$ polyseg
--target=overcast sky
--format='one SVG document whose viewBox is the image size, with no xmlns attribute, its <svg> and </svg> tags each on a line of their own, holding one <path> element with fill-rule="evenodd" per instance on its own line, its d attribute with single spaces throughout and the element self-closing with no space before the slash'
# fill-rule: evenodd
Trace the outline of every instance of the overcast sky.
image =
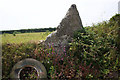
<svg viewBox="0 0 120 80">
<path fill-rule="evenodd" d="M 94 24 L 92 23 L 97 23 L 102 21 L 104 20 L 108 20 L 114 15 L 117 13 L 118 13 L 118 1 L 120 1 L 120 0 L 0 0 L 0 31 L 3 30 L 10 30 L 23 29 L 38 28 L 53 27 L 57 27 L 61 21 L 64 17 L 66 13 L 71 5 L 72 4 L 76 4 L 78 10 L 81 18 L 82 20 L 83 26 L 88 26 Z"/>
</svg>

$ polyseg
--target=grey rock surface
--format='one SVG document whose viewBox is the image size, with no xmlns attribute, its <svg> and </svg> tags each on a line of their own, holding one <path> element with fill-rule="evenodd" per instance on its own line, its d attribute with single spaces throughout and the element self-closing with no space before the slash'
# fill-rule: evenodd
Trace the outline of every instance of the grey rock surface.
<svg viewBox="0 0 120 80">
<path fill-rule="evenodd" d="M 59 53 L 63 52 L 64 50 L 63 49 L 65 46 L 67 50 L 69 47 L 69 46 L 68 42 L 72 40 L 73 35 L 74 31 L 78 30 L 79 29 L 83 29 L 83 27 L 81 19 L 79 15 L 79 13 L 75 4 L 72 4 L 67 13 L 58 26 L 55 32 L 54 32 L 49 35 L 48 36 L 45 41 L 45 43 L 47 46 L 51 46 L 51 44 L 54 48 L 56 52 L 57 51 Z"/>
</svg>

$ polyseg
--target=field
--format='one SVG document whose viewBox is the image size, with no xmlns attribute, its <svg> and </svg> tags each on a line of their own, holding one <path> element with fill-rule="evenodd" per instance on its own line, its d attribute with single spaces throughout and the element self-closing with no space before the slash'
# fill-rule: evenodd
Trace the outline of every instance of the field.
<svg viewBox="0 0 120 80">
<path fill-rule="evenodd" d="M 2 44 L 7 43 L 24 43 L 32 41 L 34 42 L 38 42 L 40 40 L 45 40 L 47 36 L 48 35 L 52 32 L 39 32 L 37 33 L 26 33 L 14 34 L 16 35 L 12 34 L 3 34 L 2 37 Z"/>
</svg>

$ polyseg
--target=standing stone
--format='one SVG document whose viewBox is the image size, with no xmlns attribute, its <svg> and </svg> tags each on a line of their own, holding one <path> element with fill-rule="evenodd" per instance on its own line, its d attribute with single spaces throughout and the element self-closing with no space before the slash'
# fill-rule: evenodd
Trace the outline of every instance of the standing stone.
<svg viewBox="0 0 120 80">
<path fill-rule="evenodd" d="M 60 24 L 58 26 L 55 32 L 54 32 L 49 35 L 48 36 L 46 40 L 45 39 L 45 44 L 48 46 L 52 45 L 54 47 L 55 51 L 57 51 L 59 53 L 66 51 L 62 49 L 64 48 L 65 46 L 67 50 L 69 47 L 69 46 L 68 42 L 72 40 L 73 35 L 74 31 L 78 30 L 79 29 L 83 29 L 83 27 L 79 14 L 75 4 L 74 4 L 72 5 L 71 6 L 68 11 L 66 15 L 62 20 Z"/>
</svg>

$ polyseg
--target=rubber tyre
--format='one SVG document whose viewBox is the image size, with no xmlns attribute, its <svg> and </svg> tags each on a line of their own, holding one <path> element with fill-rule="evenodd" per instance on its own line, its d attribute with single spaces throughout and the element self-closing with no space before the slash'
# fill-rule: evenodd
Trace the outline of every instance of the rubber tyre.
<svg viewBox="0 0 120 80">
<path fill-rule="evenodd" d="M 20 79 L 19 75 L 21 70 L 25 67 L 29 66 L 32 67 L 33 67 L 37 70 L 38 78 L 47 78 L 47 73 L 45 68 L 43 64 L 36 60 L 31 58 L 27 58 L 27 59 L 22 60 L 15 64 L 14 67 L 13 67 L 10 75 L 11 79 Z"/>
</svg>

